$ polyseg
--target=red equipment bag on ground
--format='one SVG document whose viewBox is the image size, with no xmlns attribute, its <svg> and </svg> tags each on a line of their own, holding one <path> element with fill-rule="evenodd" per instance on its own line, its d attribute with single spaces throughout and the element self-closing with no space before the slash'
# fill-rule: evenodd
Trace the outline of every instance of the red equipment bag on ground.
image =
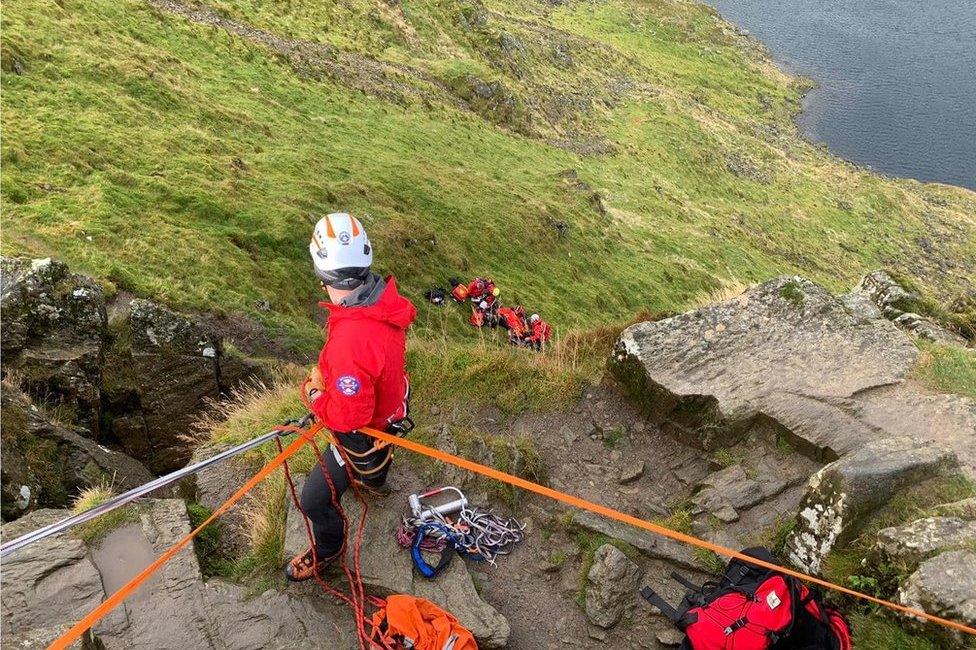
<svg viewBox="0 0 976 650">
<path fill-rule="evenodd" d="M 720 580 L 696 586 L 675 572 L 672 577 L 690 590 L 676 609 L 648 587 L 643 588 L 640 595 L 657 608 L 687 635 L 682 650 L 849 650 L 853 648 L 849 626 L 841 614 L 823 603 L 818 593 L 792 577 L 732 559 Z M 757 547 L 743 550 L 744 554 L 769 562 L 777 562 L 768 549 Z"/>
<path fill-rule="evenodd" d="M 371 621 L 373 628 L 373 640 L 383 641 L 395 648 L 407 648 L 415 650 L 477 650 L 477 645 L 470 631 L 460 625 L 455 617 L 427 600 L 403 594 L 395 594 L 386 599 L 386 606 L 375 613 Z"/>
</svg>

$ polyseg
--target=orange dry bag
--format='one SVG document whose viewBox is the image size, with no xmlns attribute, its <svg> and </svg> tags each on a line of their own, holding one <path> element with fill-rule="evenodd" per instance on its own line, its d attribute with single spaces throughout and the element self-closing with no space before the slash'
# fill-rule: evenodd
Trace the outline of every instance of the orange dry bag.
<svg viewBox="0 0 976 650">
<path fill-rule="evenodd" d="M 403 594 L 395 594 L 386 599 L 386 607 L 376 612 L 372 618 L 373 640 L 382 640 L 396 648 L 409 648 L 417 650 L 477 650 L 477 645 L 470 631 L 460 625 L 455 617 L 427 600 Z"/>
</svg>

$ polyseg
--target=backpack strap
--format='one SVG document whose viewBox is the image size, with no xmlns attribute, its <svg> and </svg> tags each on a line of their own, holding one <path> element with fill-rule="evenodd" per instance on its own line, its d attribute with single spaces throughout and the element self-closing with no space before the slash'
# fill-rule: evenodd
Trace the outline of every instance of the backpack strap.
<svg viewBox="0 0 976 650">
<path fill-rule="evenodd" d="M 644 586 L 640 592 L 641 597 L 645 599 L 650 604 L 658 608 L 664 616 L 668 618 L 676 626 L 681 618 L 681 614 L 658 594 L 648 586 Z"/>
<path fill-rule="evenodd" d="M 696 592 L 702 591 L 703 585 L 696 585 L 688 580 L 687 578 L 673 570 L 670 574 L 672 578 L 683 586 L 691 591 Z"/>
</svg>

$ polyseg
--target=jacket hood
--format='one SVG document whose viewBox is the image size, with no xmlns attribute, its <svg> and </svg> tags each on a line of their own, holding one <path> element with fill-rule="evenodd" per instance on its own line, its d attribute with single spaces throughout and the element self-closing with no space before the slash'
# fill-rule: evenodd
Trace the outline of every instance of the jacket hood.
<svg viewBox="0 0 976 650">
<path fill-rule="evenodd" d="M 413 321 L 416 314 L 416 309 L 410 301 L 398 293 L 396 282 L 392 275 L 385 279 L 385 287 L 375 303 L 361 306 L 345 306 L 325 301 L 318 303 L 329 311 L 329 322 L 332 323 L 340 320 L 369 319 L 385 322 L 399 329 L 406 330 Z"/>
</svg>

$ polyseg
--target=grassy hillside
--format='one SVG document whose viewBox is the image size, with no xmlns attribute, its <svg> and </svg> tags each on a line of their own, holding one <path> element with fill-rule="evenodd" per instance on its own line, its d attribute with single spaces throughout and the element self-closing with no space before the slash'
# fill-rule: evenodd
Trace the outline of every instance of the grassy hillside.
<svg viewBox="0 0 976 650">
<path fill-rule="evenodd" d="M 181 307 L 246 313 L 307 348 L 320 340 L 309 315 L 318 290 L 305 259 L 310 214 L 345 208 L 365 216 L 384 270 L 397 273 L 411 297 L 452 275 L 489 274 L 499 280 L 506 300 L 521 300 L 548 315 L 563 332 L 628 318 L 639 309 L 673 310 L 729 283 L 756 281 L 784 272 L 799 272 L 836 288 L 847 287 L 865 269 L 887 265 L 919 278 L 926 289 L 942 299 L 968 287 L 976 275 L 976 195 L 960 189 L 884 179 L 858 170 L 797 138 L 792 122 L 803 84 L 774 70 L 758 49 L 705 8 L 690 2 L 617 0 L 560 4 L 495 0 L 312 1 L 216 0 L 188 8 L 171 0 L 11 0 L 3 6 L 3 254 L 55 255 L 124 289 Z M 422 338 L 475 336 L 449 311 L 421 324 Z"/>
</svg>

